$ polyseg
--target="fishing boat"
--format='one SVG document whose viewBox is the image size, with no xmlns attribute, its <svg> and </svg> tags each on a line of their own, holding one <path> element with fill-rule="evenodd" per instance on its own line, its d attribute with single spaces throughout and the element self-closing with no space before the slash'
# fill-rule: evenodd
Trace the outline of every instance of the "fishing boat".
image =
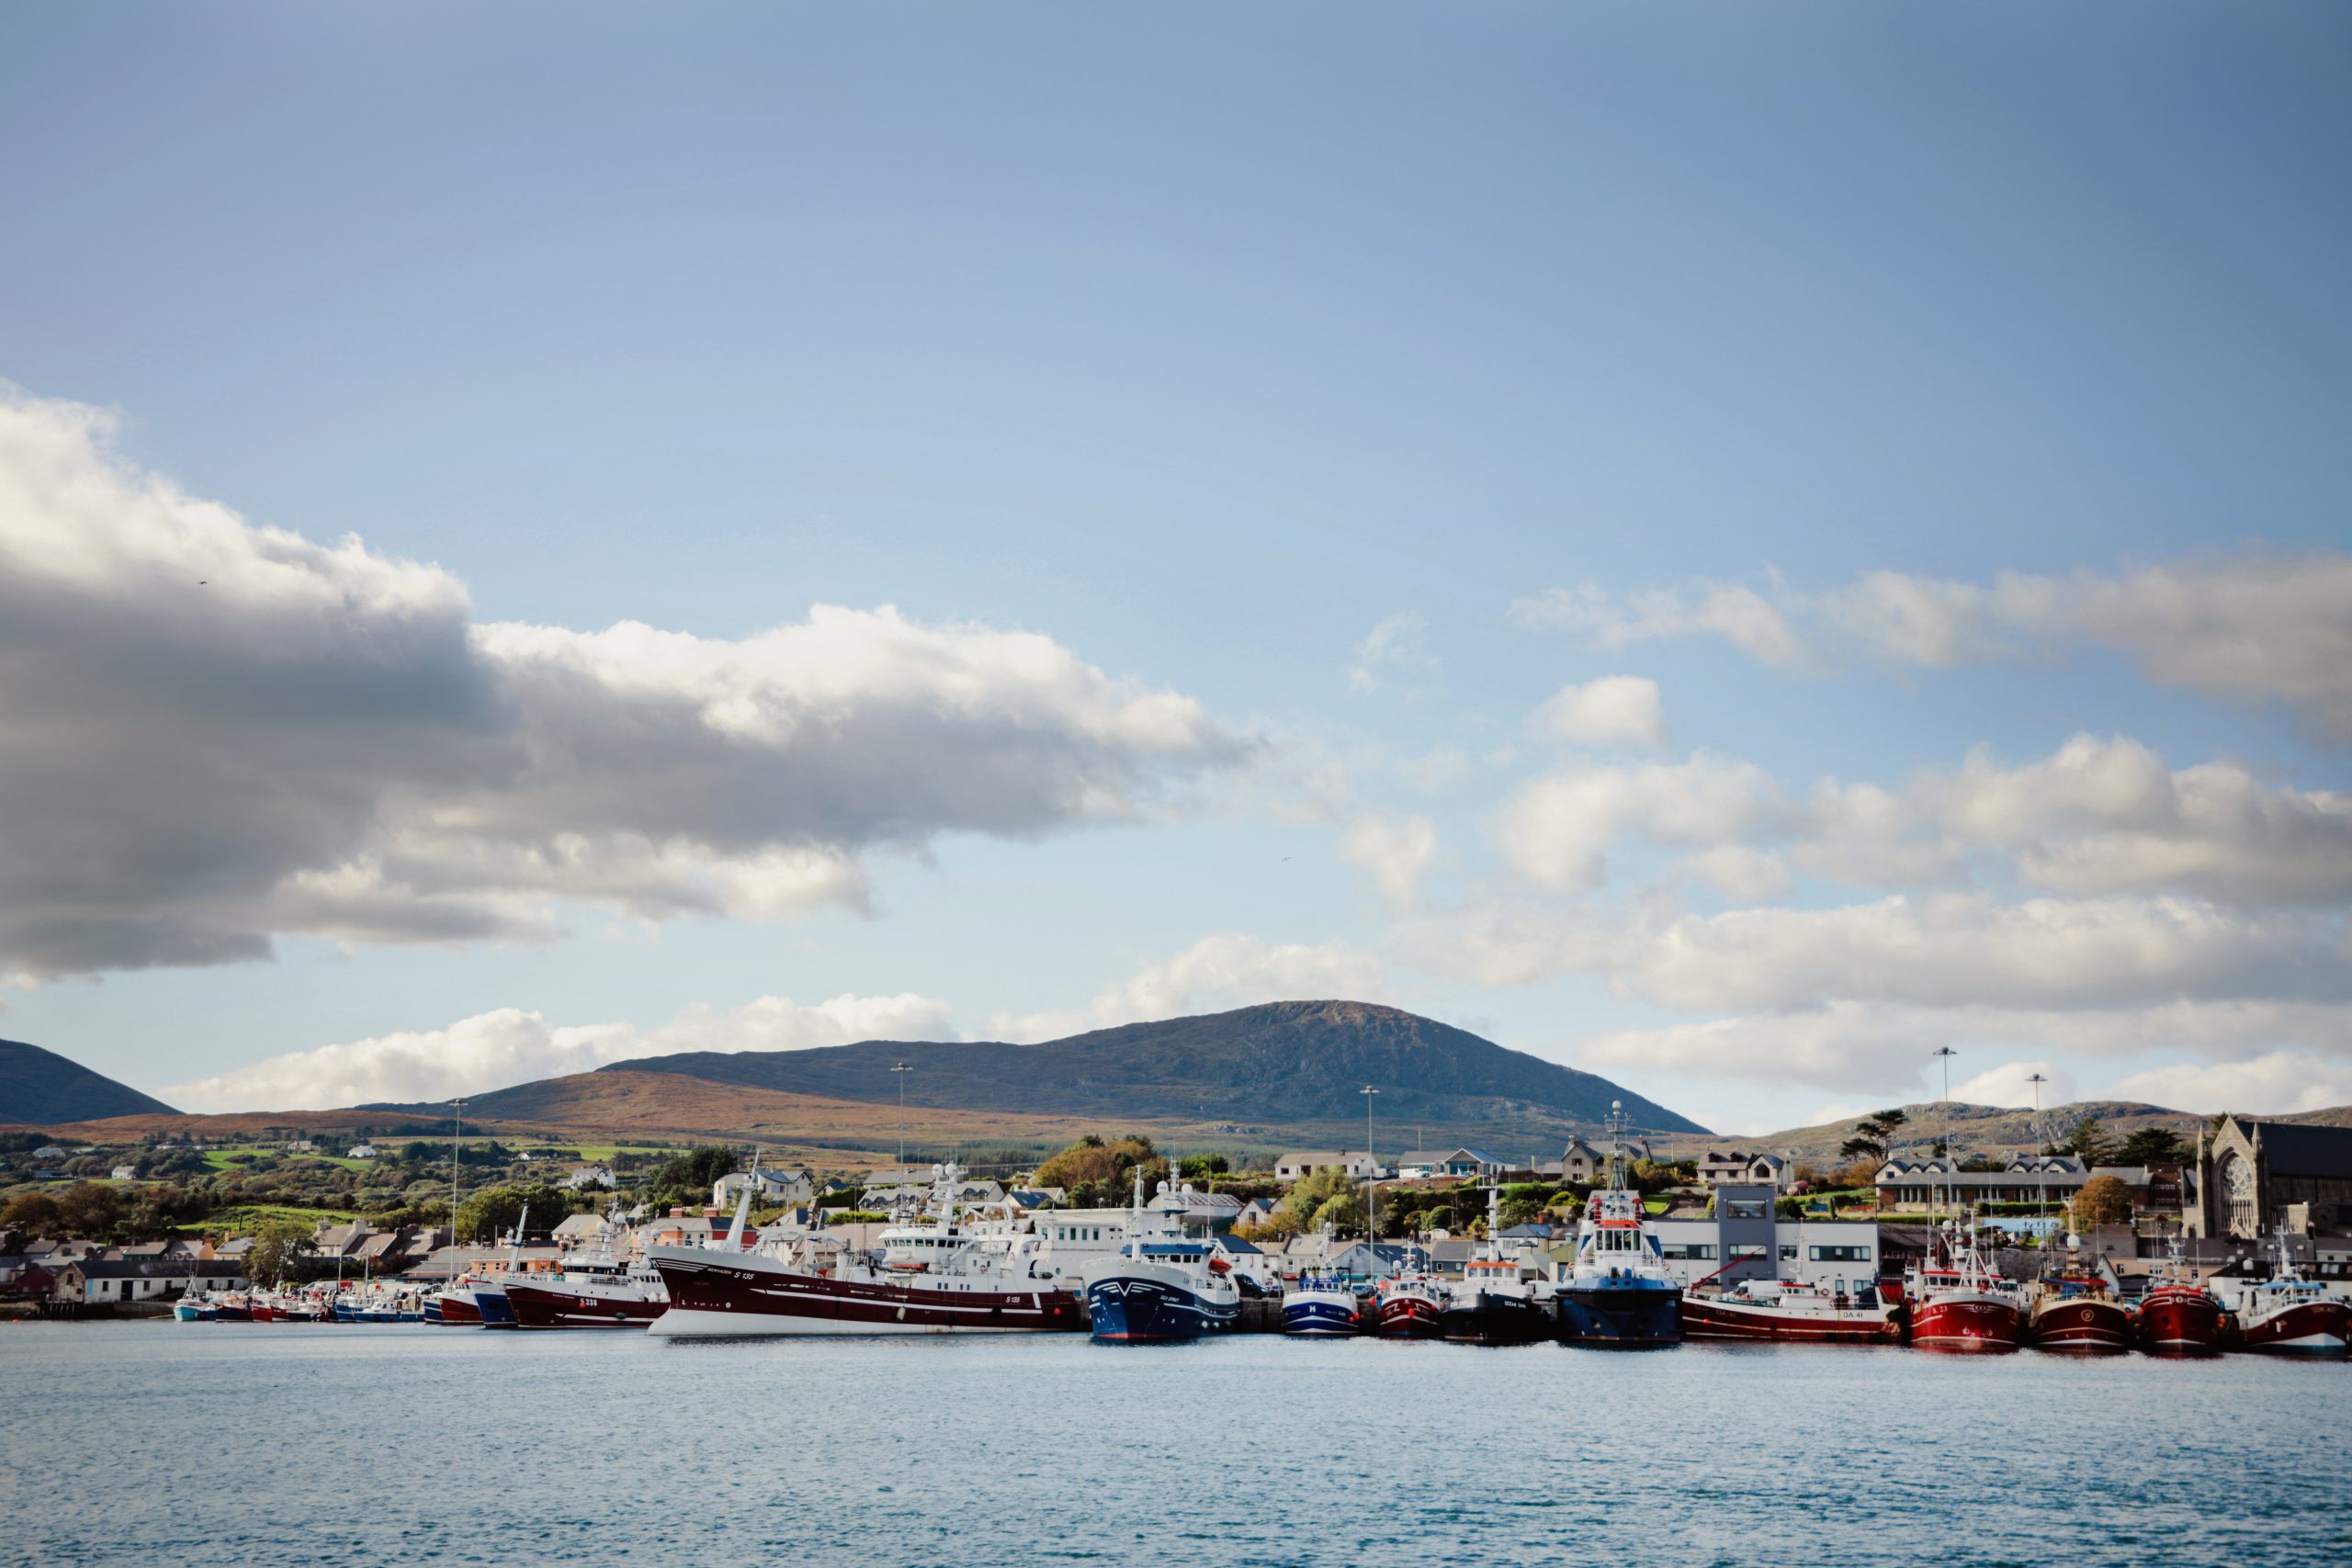
<svg viewBox="0 0 2352 1568">
<path fill-rule="evenodd" d="M 218 1321 L 218 1311 L 208 1301 L 198 1296 L 186 1295 L 175 1305 L 173 1314 L 175 1321 L 186 1322 Z"/>
<path fill-rule="evenodd" d="M 1295 1288 L 1286 1291 L 1283 1298 L 1283 1322 L 1284 1334 L 1302 1337 L 1351 1337 L 1363 1331 L 1365 1308 L 1351 1281 L 1335 1276 L 1310 1274 L 1302 1277 Z"/>
<path fill-rule="evenodd" d="M 1553 1338 L 1555 1323 L 1550 1288 L 1517 1251 L 1505 1248 L 1498 1238 L 1500 1231 L 1498 1189 L 1488 1189 L 1487 1240 L 1466 1264 L 1464 1280 L 1451 1287 L 1440 1321 L 1441 1337 L 1453 1342 L 1488 1345 L 1524 1345 Z"/>
<path fill-rule="evenodd" d="M 2141 1347 L 2152 1355 L 2201 1356 L 2220 1353 L 2229 1326 L 2229 1316 L 2219 1300 L 2199 1281 L 2183 1258 L 2180 1238 L 2176 1235 L 2170 1241 L 2167 1260 L 2152 1275 L 2149 1290 L 2139 1303 L 2138 1319 Z"/>
<path fill-rule="evenodd" d="M 1608 1186 L 1592 1191 L 1580 1224 L 1577 1250 L 1555 1301 L 1559 1337 L 1569 1342 L 1617 1348 L 1647 1348 L 1675 1344 L 1681 1337 L 1682 1290 L 1664 1266 L 1662 1251 L 1646 1225 L 1642 1194 L 1631 1187 L 1623 1152 L 1623 1115 L 1621 1103 L 1613 1102 L 1609 1123 L 1611 1139 Z"/>
<path fill-rule="evenodd" d="M 2097 1270 L 2082 1264 L 2077 1254 L 2061 1269 L 2033 1281 L 2026 1291 L 2023 1335 L 2040 1350 L 2079 1354 L 2121 1353 L 2131 1348 L 2138 1334 L 2131 1307 L 2118 1298 L 2111 1280 Z M 2079 1245 L 2069 1236 L 2070 1250 Z"/>
<path fill-rule="evenodd" d="M 1441 1284 L 1419 1272 L 1396 1275 L 1380 1282 L 1375 1294 L 1376 1331 L 1384 1337 L 1415 1338 L 1434 1337 L 1442 1334 L 1445 1298 Z"/>
<path fill-rule="evenodd" d="M 894 1269 L 852 1251 L 824 1231 L 751 1236 L 746 1227 L 752 1190 L 747 1185 L 728 1233 L 711 1242 L 657 1242 L 646 1247 L 646 1260 L 659 1276 L 671 1303 L 648 1327 L 657 1337 L 1075 1331 L 1085 1325 L 1077 1294 L 1054 1283 L 1053 1266 L 1037 1236 L 1006 1232 L 972 1235 L 952 1253 L 918 1269 Z M 928 1204 L 939 1219 L 954 1224 L 962 1169 L 951 1165 L 937 1168 Z"/>
<path fill-rule="evenodd" d="M 1972 1233 L 1958 1221 L 1947 1221 L 1936 1235 L 1926 1264 L 1905 1272 L 1904 1292 L 1910 1317 L 1911 1343 L 1917 1348 L 1948 1350 L 1991 1351 L 2014 1350 L 2019 1345 L 2023 1316 L 2022 1301 L 2015 1286 L 1997 1272 L 1981 1252 Z"/>
<path fill-rule="evenodd" d="M 643 1260 L 625 1261 L 616 1255 L 614 1226 L 607 1220 L 599 1230 L 596 1245 L 586 1255 L 568 1261 L 561 1274 L 515 1280 L 504 1291 L 518 1326 L 528 1329 L 562 1328 L 637 1328 L 650 1324 L 666 1310 L 670 1300 L 658 1271 Z"/>
<path fill-rule="evenodd" d="M 2242 1286 L 2235 1306 L 2238 1348 L 2248 1351 L 2315 1355 L 2342 1355 L 2352 1343 L 2352 1303 L 2328 1293 L 2323 1285 L 2305 1278 L 2290 1254 L 2286 1238 L 2277 1237 L 2277 1263 L 2271 1279 Z"/>
<path fill-rule="evenodd" d="M 1681 1333 L 1687 1338 L 1762 1340 L 1833 1343 L 1894 1343 L 1901 1338 L 1899 1307 L 1875 1294 L 1858 1296 L 1831 1292 L 1815 1283 L 1788 1280 L 1748 1280 L 1719 1292 L 1685 1291 L 1681 1305 Z"/>
<path fill-rule="evenodd" d="M 1093 1339 L 1122 1342 L 1185 1341 L 1230 1331 L 1239 1316 L 1239 1292 L 1227 1262 L 1214 1244 L 1185 1238 L 1182 1217 L 1190 1211 L 1190 1189 L 1161 1182 L 1154 1211 L 1144 1207 L 1143 1177 L 1138 1169 L 1126 1240 L 1114 1255 L 1088 1261 L 1081 1273 Z"/>
</svg>

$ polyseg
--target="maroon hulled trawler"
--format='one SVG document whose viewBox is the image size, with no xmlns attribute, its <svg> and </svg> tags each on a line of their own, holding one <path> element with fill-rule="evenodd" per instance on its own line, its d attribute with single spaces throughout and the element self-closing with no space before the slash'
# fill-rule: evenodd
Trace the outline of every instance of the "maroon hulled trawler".
<svg viewBox="0 0 2352 1568">
<path fill-rule="evenodd" d="M 2138 1309 L 2140 1346 L 2150 1354 L 2176 1356 L 2214 1355 L 2222 1351 L 2229 1325 L 2228 1314 L 2220 1301 L 2198 1280 L 2194 1270 L 2183 1258 L 2180 1237 L 2171 1237 L 2167 1259 L 2152 1274 L 2150 1286 Z"/>
<path fill-rule="evenodd" d="M 655 1243 L 646 1252 L 669 1295 L 670 1306 L 648 1329 L 657 1337 L 846 1335 L 1082 1331 L 1088 1324 L 1078 1294 L 1059 1285 L 1041 1237 L 1010 1224 L 967 1223 L 955 1196 L 964 1171 L 948 1164 L 937 1168 L 925 1212 L 884 1233 L 886 1253 L 910 1261 L 879 1263 L 853 1252 L 823 1231 L 763 1238 L 747 1249 L 741 1239 L 751 1197 L 748 1187 L 725 1240 L 706 1245 Z"/>
<path fill-rule="evenodd" d="M 1912 1343 L 1917 1348 L 1950 1350 L 2011 1350 L 2018 1347 L 2023 1314 L 2018 1289 L 1996 1270 L 1982 1253 L 1972 1232 L 1957 1221 L 1947 1221 L 1936 1238 L 1926 1264 L 1905 1274 L 1905 1296 L 1909 1308 Z"/>
</svg>

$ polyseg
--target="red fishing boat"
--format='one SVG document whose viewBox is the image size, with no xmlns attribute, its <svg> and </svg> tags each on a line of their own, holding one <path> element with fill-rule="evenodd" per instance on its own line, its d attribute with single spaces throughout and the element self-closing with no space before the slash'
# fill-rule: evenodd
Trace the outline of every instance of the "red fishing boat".
<svg viewBox="0 0 2352 1568">
<path fill-rule="evenodd" d="M 1422 1275 L 1407 1273 L 1383 1281 L 1376 1295 L 1378 1334 L 1391 1337 L 1434 1337 L 1442 1335 L 1444 1301 L 1438 1286 Z"/>
<path fill-rule="evenodd" d="M 1906 1273 L 1905 1293 L 1909 1309 L 1911 1342 L 1918 1348 L 1949 1350 L 2001 1351 L 2016 1349 L 2019 1342 L 2023 1314 L 2018 1289 L 1996 1271 L 1981 1253 L 1973 1238 L 1958 1222 L 1946 1222 L 1926 1264 Z"/>
<path fill-rule="evenodd" d="M 2067 1272 L 2035 1281 L 2030 1291 L 2026 1333 L 2038 1348 L 2060 1353 L 2119 1353 L 2130 1350 L 2136 1334 L 2132 1312 L 2103 1280 Z"/>
<path fill-rule="evenodd" d="M 2323 1286 L 2305 1278 L 2290 1256 L 2284 1236 L 2278 1239 L 2278 1265 L 2273 1279 L 2245 1286 L 2236 1309 L 2239 1348 L 2252 1351 L 2342 1356 L 2352 1344 L 2352 1303 L 2328 1293 Z"/>
<path fill-rule="evenodd" d="M 2152 1276 L 2150 1289 L 2140 1303 L 2138 1315 L 2141 1347 L 2151 1354 L 2178 1356 L 2213 1355 L 2222 1351 L 2229 1317 L 2220 1301 L 2200 1284 L 2182 1257 L 2179 1237 L 2172 1238 L 2168 1258 Z"/>
<path fill-rule="evenodd" d="M 1873 1295 L 1860 1297 L 1828 1292 L 1813 1282 L 1749 1280 L 1720 1292 L 1685 1292 L 1681 1307 L 1682 1334 L 1689 1338 L 1736 1339 L 1843 1343 L 1896 1342 L 1901 1335 L 1896 1308 Z"/>
</svg>

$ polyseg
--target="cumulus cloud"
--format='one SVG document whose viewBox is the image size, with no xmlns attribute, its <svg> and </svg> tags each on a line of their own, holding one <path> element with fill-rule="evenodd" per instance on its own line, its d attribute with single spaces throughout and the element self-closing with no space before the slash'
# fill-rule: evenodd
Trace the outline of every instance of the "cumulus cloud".
<svg viewBox="0 0 2352 1568">
<path fill-rule="evenodd" d="M 2107 1089 L 2109 1097 L 2150 1102 L 2201 1113 L 2279 1114 L 2332 1108 L 2352 1102 L 2352 1071 L 2343 1061 L 2328 1061 L 2306 1055 L 2279 1051 L 2245 1061 L 2206 1064 L 2186 1063 L 2149 1069 L 2120 1079 Z"/>
<path fill-rule="evenodd" d="M 1590 583 L 1515 601 L 1511 615 L 1522 624 L 1577 632 L 1597 649 L 1612 651 L 1651 638 L 1716 636 L 1776 667 L 1809 671 L 1829 665 L 1842 652 L 1912 667 L 1940 669 L 2048 653 L 2078 644 L 2110 649 L 2134 660 L 2144 677 L 2160 684 L 2245 701 L 2286 702 L 2337 739 L 2352 739 L 2352 554 L 2180 560 L 2110 573 L 2085 570 L 2065 577 L 2008 572 L 1984 584 L 1875 570 L 1841 588 L 1809 594 L 1773 581 L 1764 591 L 1717 582 L 1616 595 Z"/>
<path fill-rule="evenodd" d="M 1227 932 L 1205 936 L 1169 959 L 1146 965 L 1121 983 L 1100 993 L 1087 1008 L 1022 1015 L 1000 1014 L 990 1021 L 990 1032 L 999 1038 L 1019 1041 L 1045 1040 L 1116 1024 L 1226 1010 L 1269 1001 L 1302 999 L 1380 1000 L 1387 988 L 1385 971 L 1376 958 L 1339 939 L 1317 944 L 1273 944 L 1245 933 Z"/>
<path fill-rule="evenodd" d="M 1655 681 L 1633 676 L 1607 676 L 1580 684 L 1567 684 L 1539 706 L 1530 717 L 1529 728 L 1543 737 L 1569 743 L 1596 746 L 1631 745 L 1663 750 L 1668 743 L 1668 733 L 1658 688 Z"/>
<path fill-rule="evenodd" d="M 772 918 L 865 898 L 865 856 L 959 829 L 1021 838 L 1139 816 L 1173 782 L 1237 762 L 1253 750 L 1184 696 L 1106 675 L 1044 635 L 966 625 L 922 626 L 893 611 L 817 607 L 805 621 L 732 641 L 624 624 L 598 631 L 476 621 L 464 585 L 447 570 L 256 525 L 114 457 L 109 418 L 95 409 L 0 389 L 0 973 L 20 977 L 259 958 L 289 931 L 365 941 L 447 942 L 547 935 L 558 899 L 584 900 L 650 920 L 691 913 Z"/>
<path fill-rule="evenodd" d="M 1588 889 L 1600 886 L 1608 876 L 1607 852 L 1621 838 L 1632 837 L 1660 844 L 1703 846 L 1738 840 L 1778 824 L 1788 807 L 1776 781 L 1755 764 L 1702 751 L 1687 761 L 1627 767 L 1594 765 L 1568 768 L 1526 784 L 1504 806 L 1497 820 L 1496 838 L 1505 860 L 1521 877 L 1539 886 L 1555 889 Z"/>
<path fill-rule="evenodd" d="M 364 1103 L 426 1100 L 486 1091 L 546 1077 L 585 1072 L 616 1061 L 670 1053 L 793 1050 L 880 1038 L 956 1039 L 946 1004 L 911 994 L 869 998 L 845 994 L 809 1007 L 771 995 L 724 1013 L 701 1003 L 684 1010 L 667 1025 L 649 1032 L 628 1023 L 558 1025 L 538 1012 L 508 1008 L 479 1014 L 436 1030 L 399 1032 L 276 1056 L 232 1072 L 175 1086 L 164 1092 L 175 1103 L 203 1111 L 332 1109 Z"/>
<path fill-rule="evenodd" d="M 1359 642 L 1348 671 L 1349 690 L 1362 695 L 1374 691 L 1396 678 L 1425 676 L 1435 671 L 1438 663 L 1427 647 L 1427 622 L 1420 614 L 1409 610 L 1392 615 L 1375 625 Z"/>
<path fill-rule="evenodd" d="M 1392 818 L 1370 813 L 1352 824 L 1340 843 L 1340 858 L 1366 872 L 1391 905 L 1398 909 L 1410 908 L 1437 852 L 1438 840 L 1435 825 L 1426 817 Z"/>
<path fill-rule="evenodd" d="M 1962 1103 L 2031 1109 L 2037 1105 L 2045 1109 L 2071 1102 L 2076 1099 L 2076 1084 L 2073 1073 L 2049 1061 L 2007 1062 L 1952 1085 L 1952 1099 Z"/>
</svg>

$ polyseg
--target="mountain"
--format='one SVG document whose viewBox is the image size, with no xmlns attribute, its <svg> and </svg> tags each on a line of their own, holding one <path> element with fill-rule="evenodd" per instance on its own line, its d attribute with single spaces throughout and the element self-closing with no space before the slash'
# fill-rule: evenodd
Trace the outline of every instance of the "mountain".
<svg viewBox="0 0 2352 1568">
<path fill-rule="evenodd" d="M 1374 1111 L 1392 1147 L 1406 1127 L 1438 1133 L 1446 1140 L 1498 1142 L 1512 1155 L 1529 1139 L 1548 1140 L 1600 1124 L 1617 1101 L 1638 1130 L 1704 1134 L 1698 1124 L 1598 1076 L 1560 1066 L 1400 1010 L 1347 1001 L 1270 1003 L 1218 1014 L 1119 1026 L 1035 1044 L 873 1041 L 835 1047 L 763 1053 L 689 1053 L 619 1062 L 600 1071 L 639 1077 L 667 1074 L 713 1083 L 895 1108 L 902 1089 L 909 1107 L 1086 1119 L 1102 1124 L 1179 1122 L 1315 1134 L 1336 1144 L 1363 1130 L 1367 1083 L 1380 1089 Z M 524 1086 L 480 1100 L 482 1115 L 526 1118 L 537 1086 Z"/>
<path fill-rule="evenodd" d="M 130 1114 L 174 1113 L 172 1107 L 46 1049 L 20 1042 L 0 1041 L 0 1122 L 43 1126 Z"/>
<path fill-rule="evenodd" d="M 1951 1145 L 1962 1156 L 2004 1156 L 2038 1150 L 2048 1139 L 2063 1140 L 2083 1117 L 2097 1116 L 2109 1134 L 2118 1138 L 2147 1127 L 2163 1126 L 2192 1141 L 2206 1117 L 2143 1102 L 2093 1100 L 2047 1108 L 2039 1114 L 2023 1108 L 1932 1102 L 1903 1106 L 1906 1119 L 1894 1141 L 1896 1157 L 1926 1158 L 1948 1121 Z M 1840 1145 L 1854 1134 L 1861 1117 L 1728 1141 L 1740 1146 L 1814 1159 L 1834 1159 Z M 2335 1113 L 2322 1111 L 2269 1120 L 2317 1121 Z"/>
</svg>

